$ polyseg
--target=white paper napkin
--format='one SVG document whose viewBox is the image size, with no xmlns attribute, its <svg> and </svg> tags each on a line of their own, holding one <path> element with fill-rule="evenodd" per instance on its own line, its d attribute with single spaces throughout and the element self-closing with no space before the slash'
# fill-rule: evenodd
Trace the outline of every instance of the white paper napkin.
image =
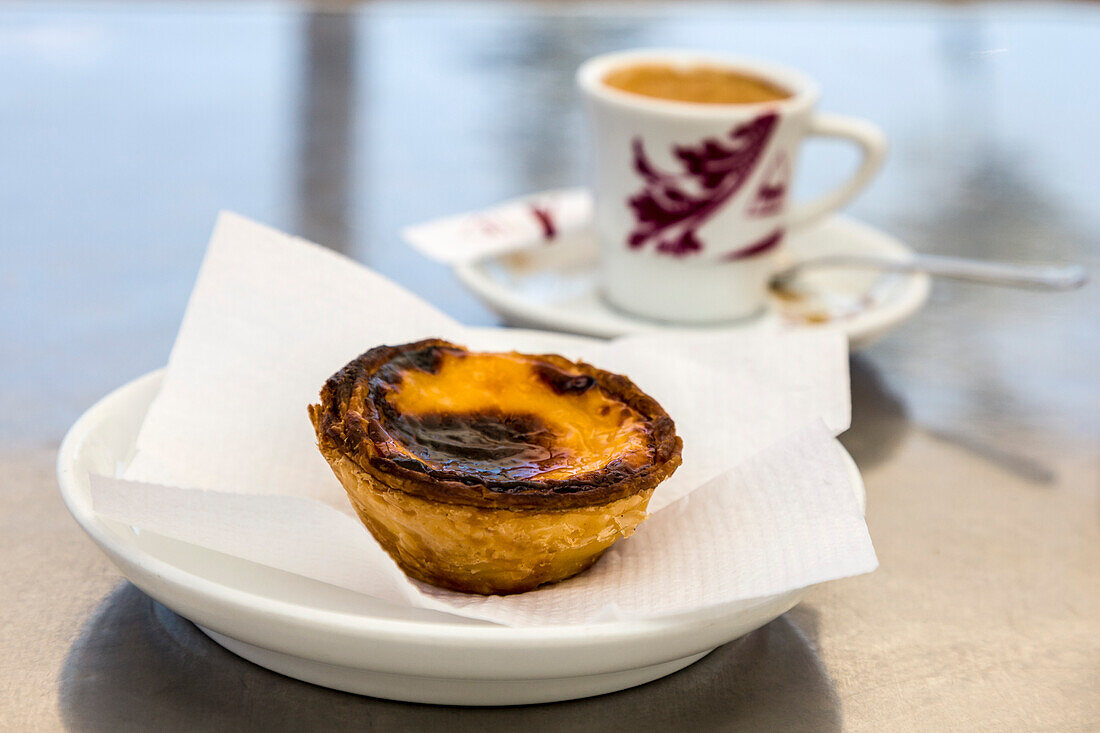
<svg viewBox="0 0 1100 733">
<path fill-rule="evenodd" d="M 93 477 L 93 503 L 98 512 L 148 530 L 388 600 L 513 625 L 580 623 L 614 617 L 642 617 L 767 595 L 874 569 L 876 559 L 833 434 L 848 428 L 847 346 L 842 335 L 826 331 L 777 335 L 641 335 L 610 342 L 506 330 L 464 328 L 388 280 L 329 251 L 227 213 L 220 217 L 169 362 L 165 379 L 139 433 L 134 459 L 121 478 Z M 627 374 L 669 410 L 684 441 L 684 464 L 653 496 L 651 516 L 633 537 L 618 543 L 593 569 L 572 580 L 531 593 L 490 598 L 447 592 L 409 581 L 356 520 L 343 490 L 318 452 L 306 411 L 326 378 L 362 351 L 382 343 L 400 343 L 437 335 L 478 349 L 554 351 Z"/>
</svg>

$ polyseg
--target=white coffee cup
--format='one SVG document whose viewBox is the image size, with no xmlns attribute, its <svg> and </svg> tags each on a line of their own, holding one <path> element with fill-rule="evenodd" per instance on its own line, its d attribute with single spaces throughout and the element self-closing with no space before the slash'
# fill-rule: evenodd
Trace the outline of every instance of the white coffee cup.
<svg viewBox="0 0 1100 733">
<path fill-rule="evenodd" d="M 838 209 L 860 191 L 880 168 L 886 152 L 885 136 L 868 121 L 814 112 L 820 94 L 816 84 L 802 73 L 765 62 L 680 50 L 638 50 L 601 55 L 582 64 L 576 78 L 586 102 L 593 143 L 597 232 L 601 243 L 603 296 L 616 308 L 651 319 L 682 323 L 715 323 L 754 316 L 766 303 L 766 281 L 774 266 L 774 257 L 784 237 Z M 769 82 L 790 93 L 788 99 L 748 104 L 690 103 L 646 96 L 613 88 L 603 81 L 612 70 L 644 64 L 728 69 Z M 811 135 L 850 139 L 862 149 L 863 158 L 855 174 L 842 185 L 812 201 L 791 205 L 786 201 L 802 140 Z"/>
</svg>

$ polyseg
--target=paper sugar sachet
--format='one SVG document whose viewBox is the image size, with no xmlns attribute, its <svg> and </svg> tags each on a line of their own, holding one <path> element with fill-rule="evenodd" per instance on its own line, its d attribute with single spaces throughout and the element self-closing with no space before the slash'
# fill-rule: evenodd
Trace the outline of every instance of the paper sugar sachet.
<svg viewBox="0 0 1100 733">
<path fill-rule="evenodd" d="M 514 199 L 484 210 L 456 215 L 408 227 L 402 231 L 403 238 L 416 249 L 429 258 L 451 264 L 470 262 L 506 252 L 552 243 L 590 225 L 593 213 L 592 196 L 586 189 L 575 188 L 550 191 Z"/>
</svg>

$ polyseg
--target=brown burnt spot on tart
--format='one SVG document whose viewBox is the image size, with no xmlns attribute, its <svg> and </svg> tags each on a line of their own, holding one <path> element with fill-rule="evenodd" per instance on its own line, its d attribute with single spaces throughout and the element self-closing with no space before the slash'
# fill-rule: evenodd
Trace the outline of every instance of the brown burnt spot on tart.
<svg viewBox="0 0 1100 733">
<path fill-rule="evenodd" d="M 389 409 L 385 425 L 386 432 L 410 453 L 410 457 L 394 456 L 395 462 L 415 470 L 422 464 L 449 471 L 474 473 L 488 478 L 525 479 L 567 465 L 567 456 L 554 443 L 553 433 L 540 419 L 532 415 L 508 415 L 494 411 L 457 414 L 431 413 L 420 415 L 405 415 Z"/>
<path fill-rule="evenodd" d="M 511 507 L 586 506 L 654 487 L 679 465 L 680 442 L 671 420 L 661 407 L 626 378 L 557 356 L 474 352 L 438 339 L 395 347 L 376 347 L 355 360 L 325 383 L 321 405 L 310 407 L 319 438 L 332 440 L 364 469 L 385 476 L 388 484 L 418 496 L 451 503 Z"/>
<path fill-rule="evenodd" d="M 558 395 L 571 394 L 581 394 L 593 388 L 596 384 L 595 379 L 589 375 L 570 373 L 545 363 L 536 363 L 533 369 L 538 378 Z"/>
</svg>

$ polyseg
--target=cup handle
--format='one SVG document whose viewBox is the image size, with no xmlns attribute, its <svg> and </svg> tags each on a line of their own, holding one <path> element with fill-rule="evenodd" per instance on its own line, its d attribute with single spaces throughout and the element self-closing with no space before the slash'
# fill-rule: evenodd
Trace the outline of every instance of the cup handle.
<svg viewBox="0 0 1100 733">
<path fill-rule="evenodd" d="M 817 221 L 845 204 L 867 185 L 881 167 L 887 151 L 887 143 L 884 133 L 874 124 L 862 119 L 822 113 L 816 114 L 811 118 L 808 135 L 849 139 L 860 147 L 863 157 L 859 167 L 852 177 L 845 183 L 811 201 L 794 205 L 787 219 L 787 227 L 792 230 L 804 227 Z"/>
</svg>

